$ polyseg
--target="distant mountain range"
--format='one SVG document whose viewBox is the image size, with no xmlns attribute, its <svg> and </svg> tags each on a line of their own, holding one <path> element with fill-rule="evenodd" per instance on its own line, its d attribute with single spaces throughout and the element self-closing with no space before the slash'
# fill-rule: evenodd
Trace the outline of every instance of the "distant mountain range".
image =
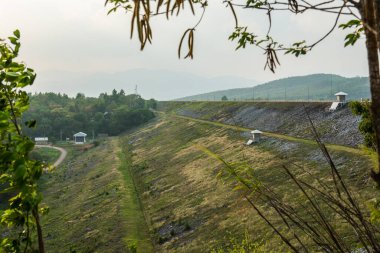
<svg viewBox="0 0 380 253">
<path fill-rule="evenodd" d="M 368 77 L 358 77 L 348 78 L 331 74 L 311 74 L 313 75 L 300 76 L 285 78 L 250 87 L 251 88 L 242 88 L 223 90 L 184 97 L 176 100 L 186 101 L 197 100 L 220 100 L 224 95 L 230 100 L 331 100 L 335 98 L 334 94 L 340 91 L 348 92 L 348 99 L 370 98 L 370 94 L 369 81 Z"/>
<path fill-rule="evenodd" d="M 134 93 L 137 84 L 137 92 L 143 97 L 147 99 L 152 98 L 159 100 L 168 100 L 186 96 L 196 94 L 214 91 L 222 89 L 248 87 L 257 84 L 257 81 L 234 76 L 223 76 L 211 78 L 195 75 L 190 73 L 165 70 L 134 69 L 126 71 L 113 73 L 81 73 L 61 71 L 57 71 L 39 72 L 35 83 L 28 91 L 33 93 L 36 92 L 47 92 L 64 93 L 70 96 L 74 96 L 79 92 L 83 93 L 87 96 L 92 97 L 97 97 L 100 93 L 105 92 L 109 93 L 114 89 L 118 90 L 123 89 L 127 93 Z"/>
</svg>

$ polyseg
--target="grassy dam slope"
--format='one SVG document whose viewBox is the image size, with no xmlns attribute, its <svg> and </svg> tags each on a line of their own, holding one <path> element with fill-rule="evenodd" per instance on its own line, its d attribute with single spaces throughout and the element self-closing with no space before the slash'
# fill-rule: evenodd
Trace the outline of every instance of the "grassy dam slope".
<svg viewBox="0 0 380 253">
<path fill-rule="evenodd" d="M 240 241 L 247 235 L 265 248 L 264 252 L 287 252 L 282 242 L 256 213 L 238 191 L 233 190 L 236 184 L 222 180 L 218 175 L 224 166 L 219 161 L 205 153 L 201 147 L 205 147 L 229 163 L 253 168 L 258 179 L 278 192 L 283 199 L 301 200 L 289 178 L 283 171 L 282 166 L 286 165 L 296 175 L 303 177 L 305 169 L 321 180 L 328 178 L 330 169 L 319 149 L 311 141 L 312 137 L 301 109 L 293 103 L 280 104 L 260 103 L 215 103 L 166 102 L 160 104 L 159 112 L 154 120 L 121 136 L 103 140 L 99 146 L 86 148 L 68 147 L 69 155 L 64 164 L 51 173 L 44 175 L 43 189 L 46 203 L 52 211 L 43 217 L 44 230 L 48 252 L 136 252 L 209 252 L 217 247 L 228 247 L 233 237 Z M 368 175 L 372 164 L 368 156 L 360 152 L 349 152 L 343 149 L 331 148 L 331 155 L 338 169 L 358 199 L 367 200 L 374 197 L 374 186 Z M 325 135 L 336 125 L 338 137 L 328 139 L 330 143 L 356 150 L 354 146 L 361 143 L 361 136 L 355 129 L 359 119 L 351 114 L 347 108 L 328 115 L 324 110 L 327 104 L 317 104 L 306 105 L 319 130 L 326 129 Z M 273 134 L 264 135 L 262 142 L 249 146 L 244 145 L 251 128 L 258 128 Z M 350 125 L 345 134 L 338 134 L 342 120 L 350 120 Z M 268 211 L 268 218 L 276 218 L 276 212 Z M 255 116 L 246 118 L 246 111 Z M 290 115 L 294 115 L 298 120 L 294 121 Z M 350 140 L 346 140 L 344 136 L 352 136 Z M 257 119 L 266 116 L 268 120 Z"/>
<path fill-rule="evenodd" d="M 163 111 L 189 117 L 194 118 L 212 121 L 269 132 L 308 139 L 314 139 L 307 115 L 308 113 L 323 141 L 330 143 L 351 146 L 355 147 L 363 142 L 363 138 L 358 129 L 358 124 L 361 117 L 353 115 L 347 104 L 342 108 L 333 112 L 327 111 L 332 103 L 324 102 L 231 102 L 161 102 L 159 109 Z"/>
<path fill-rule="evenodd" d="M 130 174 L 129 165 L 126 156 L 121 152 L 119 138 L 110 138 L 97 147 L 64 145 L 69 154 L 64 163 L 53 171 L 48 173 L 43 176 L 42 188 L 44 196 L 44 203 L 49 206 L 50 212 L 42 218 L 47 252 L 127 252 L 127 248 L 132 247 L 137 241 L 141 252 L 152 252 L 152 246 L 146 225 Z"/>
</svg>

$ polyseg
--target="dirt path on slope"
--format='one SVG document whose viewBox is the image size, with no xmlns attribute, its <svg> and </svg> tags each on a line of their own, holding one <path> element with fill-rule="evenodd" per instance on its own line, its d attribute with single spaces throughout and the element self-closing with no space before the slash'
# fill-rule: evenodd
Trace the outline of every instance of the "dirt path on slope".
<svg viewBox="0 0 380 253">
<path fill-rule="evenodd" d="M 57 167 L 63 162 L 67 155 L 67 151 L 64 149 L 59 147 L 47 145 L 35 145 L 35 147 L 40 148 L 50 148 L 55 149 L 61 152 L 60 156 L 59 157 L 52 166 Z"/>
<path fill-rule="evenodd" d="M 191 117 L 174 114 L 168 114 L 164 112 L 155 111 L 162 115 L 172 116 L 175 117 L 200 123 L 208 124 L 216 126 L 244 132 L 249 131 L 253 130 L 248 128 L 232 125 L 230 125 L 218 122 L 200 119 L 193 118 Z M 270 137 L 289 141 L 302 143 L 312 145 L 317 145 L 316 141 L 287 135 L 269 132 L 263 132 L 263 135 Z M 325 146 L 329 149 L 338 151 L 342 151 L 357 155 L 369 155 L 360 149 L 341 145 L 325 143 Z"/>
</svg>

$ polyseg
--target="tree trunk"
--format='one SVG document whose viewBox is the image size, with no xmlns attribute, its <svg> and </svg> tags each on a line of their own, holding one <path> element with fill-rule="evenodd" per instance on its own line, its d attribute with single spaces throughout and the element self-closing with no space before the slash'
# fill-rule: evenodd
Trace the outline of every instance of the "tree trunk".
<svg viewBox="0 0 380 253">
<path fill-rule="evenodd" d="M 375 12 L 376 22 L 377 28 L 376 26 L 377 36 L 377 46 L 380 53 L 380 3 L 379 1 L 375 1 Z"/>
<path fill-rule="evenodd" d="M 378 5 L 377 0 L 363 0 L 360 11 L 362 16 L 363 23 L 365 24 L 365 28 L 366 42 L 369 72 L 370 86 L 372 103 L 371 104 L 371 111 L 374 122 L 376 141 L 377 150 L 378 156 L 378 167 L 380 163 L 380 99 L 380 75 L 379 71 L 378 42 L 378 33 L 374 32 L 379 30 L 377 24 L 377 16 Z M 371 172 L 371 176 L 380 187 L 380 173 L 377 167 L 377 170 Z"/>
<path fill-rule="evenodd" d="M 39 253 L 45 253 L 45 251 L 43 239 L 42 230 L 39 217 L 38 208 L 38 207 L 34 209 L 33 209 L 32 213 L 34 217 L 36 223 L 37 231 L 38 241 L 39 249 Z"/>
</svg>

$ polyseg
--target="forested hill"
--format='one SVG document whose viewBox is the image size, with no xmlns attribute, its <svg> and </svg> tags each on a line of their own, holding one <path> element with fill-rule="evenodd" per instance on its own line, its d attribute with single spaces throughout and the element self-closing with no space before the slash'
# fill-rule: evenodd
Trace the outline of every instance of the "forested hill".
<svg viewBox="0 0 380 253">
<path fill-rule="evenodd" d="M 67 138 L 72 138 L 73 134 L 81 131 L 87 133 L 89 138 L 92 138 L 92 132 L 96 137 L 99 133 L 111 135 L 117 135 L 126 130 L 150 120 L 155 115 L 148 109 L 156 107 L 156 101 L 152 99 L 146 100 L 135 94 L 126 95 L 122 89 L 120 92 L 113 90 L 112 94 L 103 93 L 97 98 L 87 97 L 79 92 L 75 98 L 71 98 L 64 94 L 46 93 L 35 94 L 30 96 L 30 109 L 24 113 L 23 122 L 31 120 L 36 120 L 36 127 L 31 129 L 27 128 L 23 129 L 24 133 L 31 137 L 48 137 L 49 141 L 64 140 Z"/>
<path fill-rule="evenodd" d="M 228 100 L 310 100 L 331 100 L 336 98 L 332 95 L 340 91 L 343 91 L 349 94 L 347 99 L 352 99 L 369 98 L 370 94 L 369 83 L 368 77 L 358 77 L 348 78 L 336 75 L 328 74 L 315 74 L 311 75 L 292 77 L 276 80 L 249 88 L 242 88 L 218 91 L 191 96 L 184 97 L 176 100 L 183 101 L 189 101 L 194 100 L 198 101 L 205 100 L 221 100 L 225 95 Z"/>
</svg>

